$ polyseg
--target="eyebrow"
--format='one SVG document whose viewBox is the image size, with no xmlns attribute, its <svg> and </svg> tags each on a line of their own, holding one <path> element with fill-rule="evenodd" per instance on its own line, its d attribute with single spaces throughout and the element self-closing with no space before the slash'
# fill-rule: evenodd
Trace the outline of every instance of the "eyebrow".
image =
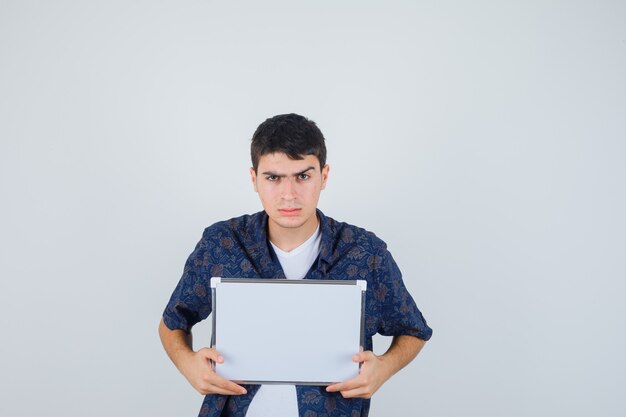
<svg viewBox="0 0 626 417">
<path fill-rule="evenodd" d="M 284 174 L 280 174 L 273 171 L 266 171 L 262 173 L 262 175 L 271 176 L 276 176 L 280 178 L 284 178 L 284 177 L 288 176 Z M 303 170 L 292 175 L 293 176 L 295 177 L 304 174 L 309 171 L 315 169 L 314 165 L 309 167 Z"/>
</svg>

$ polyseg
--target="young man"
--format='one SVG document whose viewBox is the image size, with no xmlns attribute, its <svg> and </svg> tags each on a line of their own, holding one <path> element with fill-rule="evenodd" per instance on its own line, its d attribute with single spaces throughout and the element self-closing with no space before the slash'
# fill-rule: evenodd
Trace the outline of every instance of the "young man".
<svg viewBox="0 0 626 417">
<path fill-rule="evenodd" d="M 253 186 L 260 198 L 264 211 L 227 220 L 208 227 L 186 263 L 183 274 L 164 312 L 159 331 L 164 348 L 173 362 L 194 388 L 206 395 L 199 416 L 295 417 L 314 416 L 368 416 L 370 398 L 386 380 L 412 360 L 430 337 L 432 332 L 404 286 L 400 272 L 384 242 L 366 230 L 326 217 L 317 207 L 320 194 L 326 185 L 329 173 L 324 137 L 314 122 L 295 114 L 274 116 L 261 124 L 253 135 L 251 148 L 252 162 L 250 173 Z M 211 314 L 210 280 L 211 276 L 259 278 L 318 279 L 365 279 L 367 283 L 365 314 L 365 351 L 354 355 L 353 360 L 362 363 L 360 373 L 356 378 L 328 386 L 240 385 L 217 376 L 210 367 L 210 360 L 223 363 L 221 355 L 213 347 L 192 351 L 191 327 Z M 379 356 L 372 353 L 372 336 L 377 333 L 394 338 L 386 354 Z"/>
</svg>

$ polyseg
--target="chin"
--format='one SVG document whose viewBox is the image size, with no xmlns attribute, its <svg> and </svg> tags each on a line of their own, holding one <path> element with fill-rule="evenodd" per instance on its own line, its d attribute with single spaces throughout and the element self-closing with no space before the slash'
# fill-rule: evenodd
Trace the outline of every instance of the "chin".
<svg viewBox="0 0 626 417">
<path fill-rule="evenodd" d="M 278 216 L 271 220 L 275 223 L 281 227 L 288 228 L 298 228 L 302 226 L 306 223 L 306 220 L 299 216 L 295 217 L 287 218 L 280 216 Z"/>
<path fill-rule="evenodd" d="M 301 219 L 290 219 L 286 221 L 283 219 L 280 220 L 275 222 L 280 226 L 286 228 L 298 228 L 303 226 L 306 222 Z"/>
</svg>

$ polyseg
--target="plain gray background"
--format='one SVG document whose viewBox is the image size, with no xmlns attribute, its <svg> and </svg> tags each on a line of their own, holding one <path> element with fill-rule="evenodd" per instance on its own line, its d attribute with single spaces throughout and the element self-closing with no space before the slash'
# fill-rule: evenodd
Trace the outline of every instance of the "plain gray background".
<svg viewBox="0 0 626 417">
<path fill-rule="evenodd" d="M 319 207 L 330 216 L 368 228 L 387 242 L 413 295 L 435 332 L 418 359 L 388 382 L 374 397 L 371 416 L 623 416 L 626 411 L 625 321 L 626 263 L 625 139 L 626 135 L 626 1 L 348 1 L 344 2 L 74 1 L 0 1 L 0 303 L 3 335 L 0 345 L 0 416 L 194 416 L 202 400 L 167 359 L 156 336 L 159 317 L 203 228 L 214 222 L 262 208 L 249 181 L 249 139 L 259 122 L 277 113 L 298 112 L 315 120 L 326 135 L 331 173 Z M 209 330 L 199 325 L 195 346 L 209 343 Z M 387 339 L 375 339 L 377 352 L 385 351 Z"/>
</svg>

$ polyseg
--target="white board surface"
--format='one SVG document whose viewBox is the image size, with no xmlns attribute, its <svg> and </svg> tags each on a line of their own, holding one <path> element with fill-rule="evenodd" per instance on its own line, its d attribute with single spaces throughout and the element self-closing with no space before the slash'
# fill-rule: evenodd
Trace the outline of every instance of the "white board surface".
<svg viewBox="0 0 626 417">
<path fill-rule="evenodd" d="M 362 304 L 366 281 L 341 281 L 291 280 L 278 279 L 254 280 L 247 279 L 235 280 L 212 278 L 214 301 L 214 345 L 224 358 L 224 364 L 215 364 L 216 373 L 226 379 L 246 383 L 290 383 L 323 385 L 353 378 L 358 375 L 359 365 L 350 359 L 361 349 L 362 317 Z"/>
</svg>

